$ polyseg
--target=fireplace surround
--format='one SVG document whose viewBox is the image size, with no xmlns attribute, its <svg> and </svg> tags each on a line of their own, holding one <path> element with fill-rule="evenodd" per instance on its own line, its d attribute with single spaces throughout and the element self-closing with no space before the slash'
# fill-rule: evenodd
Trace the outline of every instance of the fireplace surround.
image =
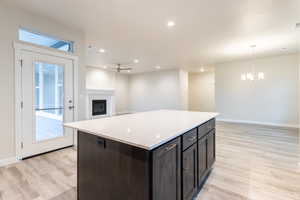
<svg viewBox="0 0 300 200">
<path fill-rule="evenodd" d="M 114 90 L 112 89 L 106 90 L 87 90 L 87 101 L 86 99 L 87 105 L 87 119 L 94 119 L 111 116 L 115 114 L 115 99 Z"/>
</svg>

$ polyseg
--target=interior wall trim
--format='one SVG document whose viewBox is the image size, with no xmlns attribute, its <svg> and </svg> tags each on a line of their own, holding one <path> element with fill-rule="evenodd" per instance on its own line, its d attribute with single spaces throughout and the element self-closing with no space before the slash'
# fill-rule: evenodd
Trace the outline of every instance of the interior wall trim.
<svg viewBox="0 0 300 200">
<path fill-rule="evenodd" d="M 291 128 L 299 128 L 299 124 L 283 124 L 277 123 L 261 122 L 257 121 L 243 120 L 226 119 L 221 118 L 217 118 L 216 120 L 222 122 L 238 123 L 247 124 L 259 125 L 272 126 L 276 127 Z"/>
<path fill-rule="evenodd" d="M 1 167 L 12 164 L 19 162 L 19 160 L 15 157 L 9 157 L 11 158 L 1 159 L 0 162 L 0 167 Z"/>
</svg>

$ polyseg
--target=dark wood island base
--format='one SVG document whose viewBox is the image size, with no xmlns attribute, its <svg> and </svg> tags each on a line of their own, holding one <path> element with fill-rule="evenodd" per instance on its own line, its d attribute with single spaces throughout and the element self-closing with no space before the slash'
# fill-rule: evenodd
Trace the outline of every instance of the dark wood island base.
<svg viewBox="0 0 300 200">
<path fill-rule="evenodd" d="M 78 131 L 78 200 L 191 200 L 198 194 L 209 174 L 215 161 L 215 118 L 205 123 L 150 151 L 137 147 Z"/>
</svg>

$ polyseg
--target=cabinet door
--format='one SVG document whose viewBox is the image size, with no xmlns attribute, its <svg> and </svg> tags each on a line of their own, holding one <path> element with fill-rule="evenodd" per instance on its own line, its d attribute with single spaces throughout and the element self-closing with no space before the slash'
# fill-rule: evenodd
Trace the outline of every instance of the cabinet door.
<svg viewBox="0 0 300 200">
<path fill-rule="evenodd" d="M 153 152 L 153 200 L 181 200 L 181 139 L 177 138 L 169 143 L 160 147 Z"/>
<path fill-rule="evenodd" d="M 149 174 L 150 154 L 148 151 L 128 145 L 106 139 L 100 138 L 96 136 L 78 132 L 78 199 L 81 200 L 131 200 L 149 200 L 150 192 L 149 185 L 150 179 Z"/>
<path fill-rule="evenodd" d="M 193 145 L 185 151 L 183 152 L 183 156 L 182 160 L 183 164 L 182 165 L 182 178 L 183 182 L 182 180 L 183 187 L 182 185 L 183 191 L 182 190 L 183 196 L 183 200 L 191 200 L 196 193 L 197 191 L 197 145 L 196 143 Z"/>
<path fill-rule="evenodd" d="M 207 169 L 207 138 L 205 137 L 198 141 L 198 181 L 199 179 L 198 186 L 200 187 L 202 183 L 201 181 Z"/>
<path fill-rule="evenodd" d="M 215 130 L 214 130 L 210 132 L 207 137 L 207 162 L 208 168 L 211 168 L 213 164 L 215 161 Z"/>
</svg>

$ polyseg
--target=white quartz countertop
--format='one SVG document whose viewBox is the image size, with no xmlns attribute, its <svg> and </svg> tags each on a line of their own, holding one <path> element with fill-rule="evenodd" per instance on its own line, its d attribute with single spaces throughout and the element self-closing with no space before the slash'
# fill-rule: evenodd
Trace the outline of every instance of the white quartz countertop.
<svg viewBox="0 0 300 200">
<path fill-rule="evenodd" d="M 108 139 L 139 147 L 147 150 L 151 150 L 171 140 L 196 127 L 216 117 L 219 113 L 196 112 L 173 110 L 160 110 L 156 111 L 153 111 L 130 114 L 98 119 L 83 121 L 68 123 L 65 124 L 65 126 Z"/>
</svg>

